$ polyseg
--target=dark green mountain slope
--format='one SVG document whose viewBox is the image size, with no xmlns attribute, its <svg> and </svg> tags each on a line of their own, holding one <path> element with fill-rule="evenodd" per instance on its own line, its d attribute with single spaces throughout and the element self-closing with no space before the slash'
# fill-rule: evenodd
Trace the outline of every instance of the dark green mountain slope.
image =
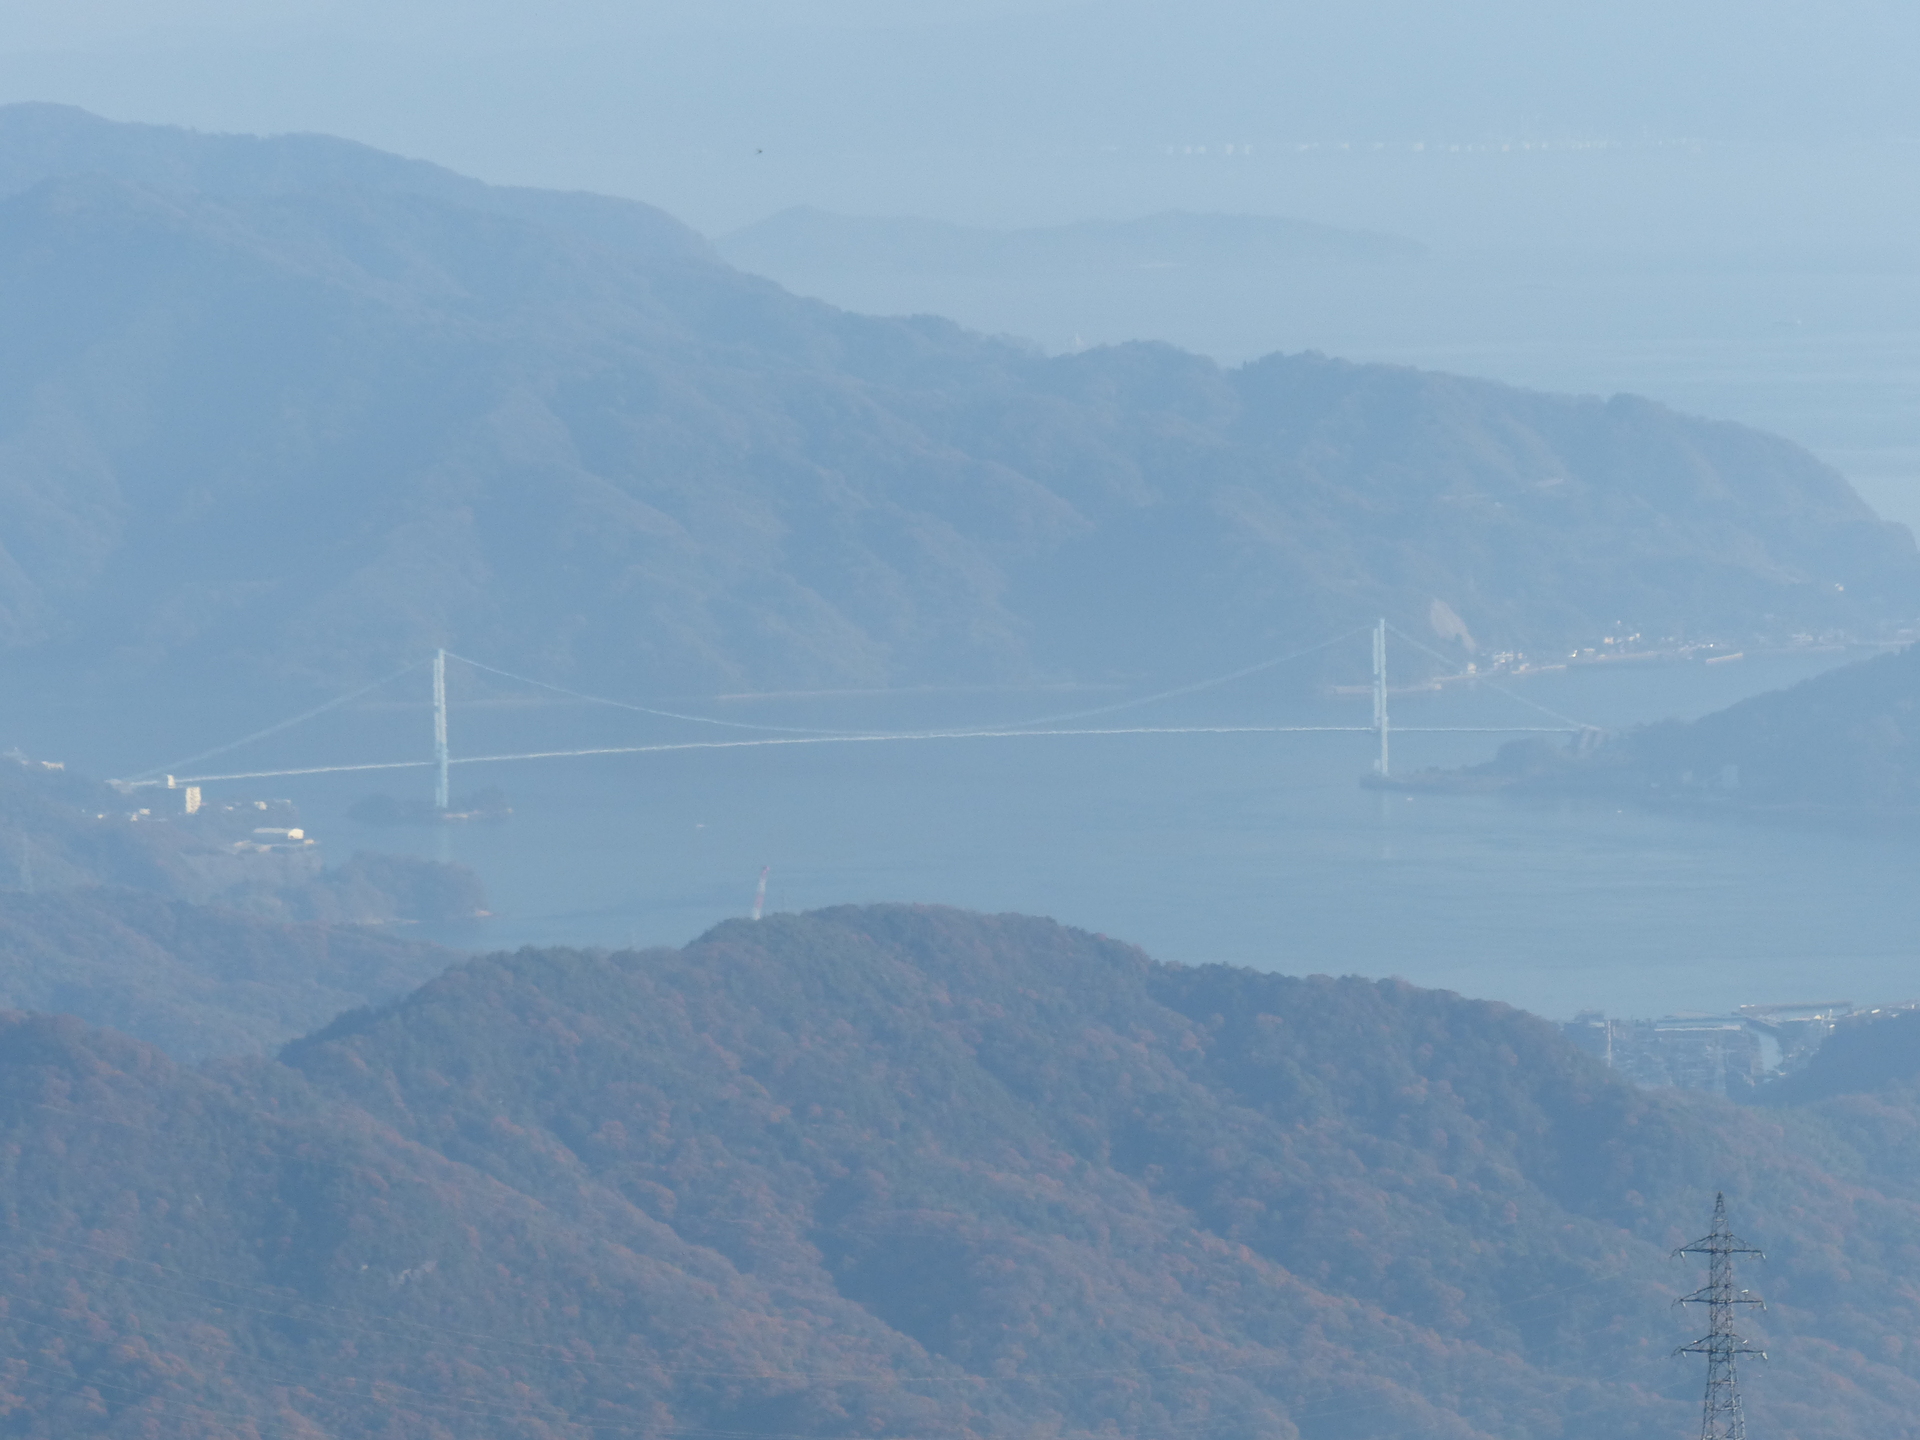
<svg viewBox="0 0 1920 1440">
<path fill-rule="evenodd" d="M 138 801 L 84 776 L 0 756 L 0 1008 L 66 1012 L 156 1044 L 178 1058 L 268 1050 L 355 1005 L 396 997 L 445 968 L 453 953 L 374 926 L 399 921 L 469 918 L 485 904 L 477 878 L 460 866 L 361 852 L 332 865 L 322 863 L 326 848 L 263 843 L 253 826 L 299 827 L 291 806 L 210 805 L 191 817 L 182 813 L 180 791 L 143 790 Z"/>
<path fill-rule="evenodd" d="M 361 926 L 280 922 L 132 890 L 100 887 L 30 895 L 0 892 L 0 1006 L 68 1014 L 141 1038 L 180 1059 L 267 1051 L 348 1006 L 400 995 L 454 961 L 456 953 Z"/>
<path fill-rule="evenodd" d="M 1758 695 L 1691 722 L 1664 722 L 1565 750 L 1536 743 L 1508 746 L 1497 760 L 1473 773 L 1490 783 L 1525 789 L 1589 791 L 1714 812 L 1909 825 L 1920 817 L 1920 647 L 1910 647 L 1821 674 L 1784 689 Z"/>
<path fill-rule="evenodd" d="M 1899 1088 L 1909 1089 L 1920 1074 L 1920 1009 L 1896 1008 L 1848 1017 L 1836 1027 L 1802 1069 L 1759 1092 L 1762 1103 L 1779 1105 L 1802 1104 Z M 1920 1162 L 1920 1153 L 1905 1157 L 1908 1167 Z"/>
<path fill-rule="evenodd" d="M 485 1436 L 727 1432 L 745 1436 L 960 1435 L 1647 1436 L 1685 1429 L 1700 1376 L 1666 1354 L 1687 1333 L 1665 1300 L 1696 1281 L 1666 1250 L 1703 1228 L 1714 1186 L 1728 1189 L 1743 1230 L 1769 1245 L 1763 1337 L 1776 1357 L 1750 1384 L 1755 1420 L 1801 1436 L 1914 1432 L 1913 1307 L 1898 1261 L 1920 1218 L 1912 1183 L 1864 1166 L 1818 1111 L 1765 1113 L 1625 1088 L 1526 1015 L 1401 985 L 1158 967 L 1127 947 L 1036 921 L 889 906 L 728 925 L 680 953 L 529 952 L 464 965 L 392 1009 L 347 1017 L 283 1056 L 195 1077 L 128 1043 L 26 1018 L 0 1029 L 0 1153 L 8 1198 L 0 1240 L 0 1366 L 19 1435 L 288 1432 Z"/>
<path fill-rule="evenodd" d="M 491 186 L 426 162 L 406 159 L 335 137 L 307 134 L 271 137 L 198 133 L 171 127 L 109 122 L 69 106 L 32 103 L 0 106 L 0 196 L 19 194 L 53 178 L 91 175 L 114 178 L 167 191 L 225 195 L 280 195 L 318 191 L 418 195 L 493 214 L 526 217 L 615 248 L 654 256 L 707 257 L 711 250 L 701 237 L 654 207 L 592 194 Z"/>
<path fill-rule="evenodd" d="M 0 757 L 0 890 L 57 891 L 103 886 L 128 888 L 272 919 L 354 923 L 466 919 L 485 909 L 485 896 L 476 876 L 464 867 L 408 857 L 360 853 L 328 866 L 328 849 L 304 831 L 298 811 L 286 800 L 212 799 L 195 813 L 185 814 L 182 790 L 153 787 L 125 793 L 91 777 L 16 755 Z M 312 845 L 286 843 L 295 831 Z"/>
<path fill-rule="evenodd" d="M 1920 812 L 1920 649 L 1910 648 L 1811 678 L 1785 690 L 1757 696 L 1687 725 L 1664 725 L 1637 732 L 1626 742 L 1630 765 L 1665 792 L 1718 793 L 1746 805 Z"/>
<path fill-rule="evenodd" d="M 0 647 L 62 686 L 81 673 L 212 704 L 275 680 L 295 690 L 373 677 L 441 642 L 512 668 L 631 694 L 726 687 L 975 680 L 1052 674 L 1177 676 L 1294 647 L 1382 611 L 1416 625 L 1444 598 L 1484 645 L 1550 647 L 1626 621 L 1654 633 L 1874 626 L 1920 609 L 1920 564 L 1909 536 L 1876 520 L 1840 477 L 1786 442 L 1634 401 L 1557 398 L 1440 376 L 1296 355 L 1232 370 L 1153 344 L 1048 359 L 931 319 L 870 319 L 840 313 L 728 268 L 655 210 L 585 197 L 499 191 L 354 147 L 308 138 L 254 141 L 104 124 L 73 112 L 19 106 L 0 113 L 10 195 L 0 210 Z"/>
</svg>

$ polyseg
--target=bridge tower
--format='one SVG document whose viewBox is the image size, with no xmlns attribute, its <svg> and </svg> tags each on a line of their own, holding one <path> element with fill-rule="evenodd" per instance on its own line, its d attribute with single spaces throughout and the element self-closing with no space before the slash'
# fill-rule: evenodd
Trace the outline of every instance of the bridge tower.
<svg viewBox="0 0 1920 1440">
<path fill-rule="evenodd" d="M 1731 1233 L 1727 1223 L 1724 1194 L 1717 1194 L 1712 1227 L 1710 1234 L 1675 1251 L 1675 1255 L 1706 1255 L 1709 1260 L 1708 1285 L 1675 1303 L 1699 1303 L 1709 1307 L 1709 1334 L 1677 1350 L 1673 1353 L 1707 1355 L 1707 1377 L 1701 1432 L 1702 1440 L 1745 1440 L 1744 1419 L 1737 1384 L 1737 1356 L 1766 1354 L 1748 1345 L 1732 1326 L 1735 1305 L 1765 1305 L 1760 1297 L 1734 1287 L 1733 1256 L 1748 1255 L 1764 1258 L 1763 1253 Z"/>
<path fill-rule="evenodd" d="M 442 648 L 436 650 L 433 665 L 434 753 L 436 771 L 435 808 L 444 813 L 449 807 L 449 755 L 445 669 L 446 651 Z"/>
<path fill-rule="evenodd" d="M 1377 775 L 1385 779 L 1389 773 L 1389 724 L 1387 699 L 1386 652 L 1387 624 L 1385 618 L 1379 618 L 1373 631 L 1373 725 L 1378 734 L 1379 752 L 1374 768 Z"/>
</svg>

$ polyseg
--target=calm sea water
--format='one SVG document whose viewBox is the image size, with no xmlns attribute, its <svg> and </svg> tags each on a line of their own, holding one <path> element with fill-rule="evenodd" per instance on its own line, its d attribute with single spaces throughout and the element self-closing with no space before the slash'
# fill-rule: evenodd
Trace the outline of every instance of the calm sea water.
<svg viewBox="0 0 1920 1440">
<path fill-rule="evenodd" d="M 678 944 L 749 908 L 760 868 L 770 866 L 769 910 L 799 910 L 847 902 L 918 901 L 1039 914 L 1138 943 L 1163 960 L 1241 964 L 1282 971 L 1394 975 L 1563 1017 L 1590 1004 L 1633 1016 L 1812 998 L 1886 1002 L 1920 992 L 1920 889 L 1910 882 L 1920 844 L 1683 819 L 1594 804 L 1529 804 L 1488 796 L 1410 797 L 1361 788 L 1374 743 L 1366 734 L 1084 736 L 721 750 L 528 762 L 456 770 L 455 788 L 500 785 L 517 812 L 509 822 L 432 830 L 370 829 L 347 820 L 344 809 L 372 789 L 425 794 L 426 772 L 255 782 L 226 788 L 294 797 L 335 859 L 357 848 L 400 849 L 470 864 L 488 884 L 496 917 L 438 937 L 463 946 Z M 1701 712 L 1813 672 L 1839 657 L 1803 655 L 1721 666 L 1549 675 L 1526 683 L 1528 697 L 1601 725 Z M 730 718 L 785 725 L 984 723 L 1071 706 L 1089 696 L 914 694 L 780 699 L 722 708 Z M 569 704 L 520 704 L 505 695 L 454 711 L 455 753 L 683 738 L 691 732 Z M 1256 691 L 1224 692 L 1093 723 L 1360 723 L 1365 699 L 1290 700 Z M 357 713 L 328 747 L 422 754 L 428 717 L 419 702 Z M 1487 692 L 1397 701 L 1401 725 L 1531 724 L 1538 714 Z M 1401 734 L 1394 746 L 1399 770 L 1488 758 L 1499 736 Z"/>
</svg>

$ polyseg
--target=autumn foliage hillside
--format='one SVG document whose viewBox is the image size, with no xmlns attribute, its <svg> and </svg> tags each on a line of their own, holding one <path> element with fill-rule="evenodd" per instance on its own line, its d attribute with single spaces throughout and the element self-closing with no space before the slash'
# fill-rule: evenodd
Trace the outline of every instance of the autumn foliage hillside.
<svg viewBox="0 0 1920 1440">
<path fill-rule="evenodd" d="M 98 780 L 15 756 L 0 757 L 0 1008 L 67 1013 L 154 1043 L 176 1058 L 267 1052 L 354 1005 L 396 998 L 453 962 L 454 953 L 409 936 L 412 922 L 472 916 L 486 903 L 478 878 L 461 866 L 363 851 L 324 866 L 325 847 L 259 844 L 253 821 L 296 827 L 300 817 L 285 801 L 263 815 L 246 806 L 210 806 L 186 816 L 177 791 L 143 790 L 129 796 Z"/>
<path fill-rule="evenodd" d="M 58 1019 L 16 1017 L 0 1028 L 0 1372 L 7 1433 L 21 1435 L 862 1436 L 1654 1437 L 1685 1433 L 1701 1376 L 1668 1354 L 1696 1322 L 1667 1303 L 1699 1281 L 1669 1250 L 1705 1228 L 1715 1188 L 1771 1259 L 1747 1277 L 1771 1302 L 1752 1328 L 1775 1358 L 1750 1378 L 1750 1406 L 1774 1434 L 1903 1436 L 1916 1428 L 1915 1299 L 1902 1269 L 1920 1234 L 1920 1190 L 1861 1150 L 1895 1122 L 1862 1119 L 1860 1096 L 1768 1111 L 1632 1090 L 1523 1013 L 1402 984 L 1159 966 L 1133 948 L 1038 920 L 881 906 L 727 924 L 680 952 L 527 951 L 461 965 L 392 1007 L 354 1013 L 267 1061 L 188 1071 L 133 1043 Z"/>
</svg>

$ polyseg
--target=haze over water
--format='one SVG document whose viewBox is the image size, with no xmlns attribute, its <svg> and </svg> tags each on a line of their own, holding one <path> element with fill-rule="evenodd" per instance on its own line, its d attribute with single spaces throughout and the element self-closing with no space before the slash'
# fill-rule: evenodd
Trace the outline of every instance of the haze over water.
<svg viewBox="0 0 1920 1440">
<path fill-rule="evenodd" d="M 458 946 L 678 944 L 749 907 L 760 866 L 771 866 L 770 909 L 901 899 L 1040 914 L 1138 943 L 1160 958 L 1288 971 L 1393 975 L 1562 1017 L 1589 1005 L 1635 1016 L 1810 998 L 1881 1002 L 1920 992 L 1913 937 L 1920 932 L 1914 841 L 1685 819 L 1591 803 L 1524 804 L 1494 796 L 1405 796 L 1362 789 L 1374 742 L 1369 734 L 1189 735 L 993 739 L 729 749 L 454 768 L 454 791 L 498 784 L 517 810 L 508 823 L 427 830 L 357 826 L 343 812 L 366 793 L 426 794 L 426 770 L 225 783 L 210 794 L 292 796 L 335 861 L 356 848 L 397 849 L 472 865 L 490 888 L 496 918 L 439 936 Z M 1519 694 L 1595 724 L 1695 715 L 1808 675 L 1842 656 L 1754 657 L 1731 665 L 1573 671 L 1519 682 Z M 1108 691 L 793 697 L 703 705 L 705 712 L 770 725 L 897 728 L 986 724 L 1110 703 Z M 513 703 L 454 706 L 455 755 L 714 736 L 567 702 Z M 395 699 L 228 758 L 253 765 L 424 755 L 428 725 L 425 695 Z M 1086 725 L 1365 724 L 1364 696 L 1289 702 L 1267 676 L 1186 700 L 1087 720 Z M 1512 699 L 1486 692 L 1395 700 L 1399 725 L 1551 724 Z M 1478 762 L 1493 753 L 1498 735 L 1396 734 L 1395 771 Z"/>
</svg>

